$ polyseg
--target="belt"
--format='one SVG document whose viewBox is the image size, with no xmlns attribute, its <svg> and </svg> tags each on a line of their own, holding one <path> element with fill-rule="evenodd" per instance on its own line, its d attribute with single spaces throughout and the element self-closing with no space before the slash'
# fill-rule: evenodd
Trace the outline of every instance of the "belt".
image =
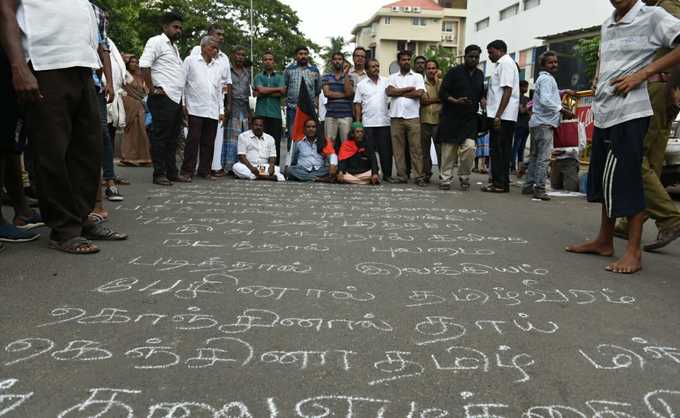
<svg viewBox="0 0 680 418">
<path fill-rule="evenodd" d="M 651 83 L 669 82 L 670 80 L 670 74 L 668 73 L 659 73 L 652 76 L 647 79 L 648 82 Z"/>
</svg>

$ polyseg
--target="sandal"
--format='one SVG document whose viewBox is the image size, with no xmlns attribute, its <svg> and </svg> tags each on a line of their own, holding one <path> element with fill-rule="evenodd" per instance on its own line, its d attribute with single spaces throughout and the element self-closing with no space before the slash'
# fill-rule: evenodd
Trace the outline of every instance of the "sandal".
<svg viewBox="0 0 680 418">
<path fill-rule="evenodd" d="M 93 224 L 96 225 L 103 223 L 107 221 L 108 221 L 108 214 L 103 213 L 91 212 L 88 216 L 88 221 Z"/>
<path fill-rule="evenodd" d="M 165 186 L 171 186 L 174 184 L 165 176 L 158 176 L 153 179 L 153 183 L 158 185 Z"/>
<path fill-rule="evenodd" d="M 128 186 L 126 185 L 131 185 L 131 182 L 128 180 L 122 177 L 117 177 L 114 179 L 114 183 L 117 185 L 123 185 Z"/>
<path fill-rule="evenodd" d="M 483 186 L 481 189 L 482 192 L 493 193 L 508 193 L 508 191 L 502 188 L 497 187 L 492 185 L 487 185 L 489 186 Z"/>
<path fill-rule="evenodd" d="M 91 226 L 87 226 L 83 228 L 83 236 L 89 240 L 96 241 L 120 241 L 125 240 L 129 237 L 127 234 L 116 232 L 112 230 L 101 225 L 93 225 Z"/>
<path fill-rule="evenodd" d="M 50 248 L 54 249 L 71 254 L 93 254 L 97 253 L 101 250 L 90 241 L 83 237 L 75 237 L 67 240 L 61 241 L 50 240 L 49 245 Z"/>
</svg>

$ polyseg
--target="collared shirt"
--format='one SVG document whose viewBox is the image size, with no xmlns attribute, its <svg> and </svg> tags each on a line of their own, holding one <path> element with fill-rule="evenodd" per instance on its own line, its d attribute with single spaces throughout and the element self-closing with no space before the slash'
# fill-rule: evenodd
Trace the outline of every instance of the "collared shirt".
<svg viewBox="0 0 680 418">
<path fill-rule="evenodd" d="M 390 126 L 390 118 L 388 108 L 389 98 L 385 92 L 389 84 L 387 77 L 379 77 L 376 83 L 368 77 L 360 82 L 357 87 L 354 99 L 354 103 L 360 103 L 362 106 L 362 122 L 365 127 L 383 127 Z"/>
<path fill-rule="evenodd" d="M 594 121 L 596 127 L 604 129 L 635 119 L 654 115 L 645 82 L 625 95 L 616 94 L 611 82 L 617 78 L 635 73 L 651 63 L 658 49 L 664 47 L 673 47 L 676 39 L 680 34 L 680 21 L 660 7 L 649 7 L 638 1 L 620 21 L 615 22 L 615 12 L 602 24 L 600 51 L 600 68 L 596 93 L 593 104 Z"/>
<path fill-rule="evenodd" d="M 415 119 L 420 117 L 420 98 L 392 97 L 390 108 L 390 117 L 394 118 Z M 399 89 L 409 87 L 415 87 L 416 90 L 425 90 L 425 84 L 422 75 L 411 71 L 405 75 L 400 72 L 391 75 L 388 80 L 389 85 Z"/>
<path fill-rule="evenodd" d="M 164 33 L 150 38 L 147 42 L 139 62 L 140 68 L 150 68 L 153 87 L 161 87 L 170 99 L 176 103 L 181 103 L 184 89 L 184 84 L 185 78 L 183 70 L 183 63 L 177 47 Z"/>
<path fill-rule="evenodd" d="M 281 110 L 281 95 L 268 95 L 264 96 L 260 95 L 257 99 L 255 115 L 278 119 L 282 119 Z M 283 75 L 273 72 L 270 74 L 265 71 L 256 76 L 254 85 L 257 90 L 257 87 L 276 88 L 284 87 Z"/>
<path fill-rule="evenodd" d="M 298 102 L 301 82 L 304 79 L 306 85 L 310 95 L 313 98 L 319 96 L 321 89 L 321 78 L 319 70 L 314 65 L 309 65 L 302 67 L 295 63 L 293 63 L 286 68 L 284 72 L 284 83 L 287 88 L 286 104 L 288 108 L 295 108 Z"/>
<path fill-rule="evenodd" d="M 533 110 L 531 118 L 529 122 L 529 127 L 536 127 L 542 125 L 548 125 L 557 128 L 560 123 L 560 113 L 562 106 L 559 89 L 554 76 L 546 71 L 541 71 L 535 83 L 535 91 L 533 99 Z"/>
<path fill-rule="evenodd" d="M 232 101 L 247 102 L 251 94 L 251 76 L 250 72 L 246 67 L 242 67 L 240 70 L 232 66 L 231 70 L 232 90 Z"/>
<path fill-rule="evenodd" d="M 219 51 L 217 56 L 214 60 L 216 64 L 216 66 L 212 68 L 221 75 L 221 81 L 224 86 L 232 84 L 231 73 L 231 67 L 229 57 L 221 51 Z M 191 55 L 201 55 L 202 51 L 200 44 L 191 49 Z"/>
<path fill-rule="evenodd" d="M 352 117 L 352 100 L 347 97 L 341 99 L 328 97 L 326 105 L 326 118 L 345 118 Z M 334 73 L 332 74 L 326 74 L 322 79 L 322 86 L 329 86 L 332 92 L 340 93 L 344 93 L 344 88 L 345 76 L 344 74 L 338 79 Z"/>
<path fill-rule="evenodd" d="M 491 118 L 495 118 L 503 95 L 503 88 L 508 87 L 512 88 L 512 93 L 506 108 L 501 117 L 502 120 L 516 122 L 518 118 L 519 108 L 519 98 L 520 94 L 519 85 L 519 73 L 517 65 L 510 56 L 506 54 L 495 63 L 495 67 L 489 83 L 487 102 L 487 115 Z"/>
<path fill-rule="evenodd" d="M 30 61 L 35 71 L 43 71 L 79 67 L 96 69 L 101 67 L 101 63 L 97 54 L 98 42 L 98 33 L 95 15 L 90 3 L 85 0 L 20 0 L 18 4 L 16 16 L 22 37 L 22 44 L 26 61 Z"/>
<path fill-rule="evenodd" d="M 268 165 L 271 158 L 276 158 L 276 149 L 275 142 L 273 137 L 265 133 L 262 134 L 262 137 L 257 137 L 251 129 L 242 133 L 238 136 L 237 151 L 238 155 L 245 155 L 246 159 L 254 166 Z"/>
<path fill-rule="evenodd" d="M 425 81 L 425 93 L 421 98 L 421 107 L 420 122 L 435 125 L 439 124 L 439 118 L 442 107 L 441 103 L 437 103 L 428 105 L 422 105 L 422 99 L 439 99 L 439 94 L 442 82 L 443 81 L 436 77 L 434 83 L 427 79 Z"/>
<path fill-rule="evenodd" d="M 95 16 L 98 31 L 101 41 L 100 43 L 107 49 L 109 49 L 107 30 L 108 28 L 106 15 L 103 10 L 93 3 L 91 3 Z"/>
<path fill-rule="evenodd" d="M 202 55 L 190 55 L 184 60 L 183 69 L 186 77 L 185 86 L 185 102 L 189 115 L 217 120 L 224 111 L 224 105 L 221 78 L 220 74 L 213 69 L 218 64 L 214 59 L 209 63 L 206 62 Z"/>
<path fill-rule="evenodd" d="M 368 78 L 368 74 L 367 74 L 366 70 L 359 72 L 354 67 L 349 73 L 349 75 L 352 81 L 353 85 L 353 91 L 354 89 L 355 93 L 359 83 Z"/>
<path fill-rule="evenodd" d="M 484 92 L 484 74 L 477 68 L 470 72 L 463 65 L 459 65 L 447 71 L 440 89 L 440 98 L 442 102 L 442 110 L 438 132 L 439 140 L 444 143 L 462 143 L 468 139 L 476 139 L 478 130 L 478 112 Z M 470 104 L 454 104 L 448 101 L 449 96 L 457 99 L 466 97 L 470 100 Z"/>
<path fill-rule="evenodd" d="M 299 141 L 295 144 L 295 155 L 292 161 L 296 161 L 296 165 L 301 167 L 310 172 L 318 169 L 326 165 L 326 159 L 319 153 L 317 139 L 310 140 L 308 137 L 303 140 Z"/>
</svg>

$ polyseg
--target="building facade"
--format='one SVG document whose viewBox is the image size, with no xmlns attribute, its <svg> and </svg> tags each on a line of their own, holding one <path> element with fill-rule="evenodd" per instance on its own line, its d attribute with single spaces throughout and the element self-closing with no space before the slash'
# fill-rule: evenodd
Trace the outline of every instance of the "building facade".
<svg viewBox="0 0 680 418">
<path fill-rule="evenodd" d="M 560 33 L 578 33 L 579 30 L 600 25 L 614 11 L 609 1 L 590 0 L 472 0 L 468 2 L 468 14 L 466 36 L 467 44 L 476 44 L 486 51 L 486 45 L 496 39 L 504 40 L 508 46 L 508 52 L 519 65 L 521 78 L 533 82 L 538 70 L 537 58 L 546 48 L 543 39 Z M 493 65 L 488 61 L 487 54 L 483 52 L 481 65 L 488 78 L 493 70 Z M 580 87 L 577 85 L 563 85 L 559 86 L 563 88 Z M 579 77 L 573 75 L 567 78 L 579 82 Z M 570 51 L 560 51 L 567 58 Z"/>
<path fill-rule="evenodd" d="M 424 55 L 428 48 L 444 47 L 450 55 L 454 57 L 461 55 L 465 45 L 466 17 L 467 0 L 402 0 L 382 6 L 370 19 L 356 26 L 352 32 L 354 36 L 352 42 L 367 49 L 370 56 L 379 60 L 381 64 L 381 74 L 386 75 L 399 71 L 396 62 L 396 53 L 401 50 L 409 50 L 415 55 Z"/>
</svg>

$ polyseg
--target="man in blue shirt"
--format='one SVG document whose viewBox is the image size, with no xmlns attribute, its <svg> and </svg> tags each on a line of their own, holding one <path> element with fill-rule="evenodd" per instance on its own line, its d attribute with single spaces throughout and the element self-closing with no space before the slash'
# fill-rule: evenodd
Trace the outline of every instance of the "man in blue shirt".
<svg viewBox="0 0 680 418">
<path fill-rule="evenodd" d="M 354 87 L 350 76 L 349 75 L 350 66 L 345 64 L 345 56 L 340 52 L 334 52 L 332 59 L 332 65 L 334 72 L 324 76 L 322 80 L 323 92 L 328 101 L 326 105 L 325 130 L 325 137 L 330 139 L 335 142 L 339 136 L 341 143 L 347 139 L 353 120 L 352 103 Z"/>
<path fill-rule="evenodd" d="M 545 185 L 550 157 L 553 148 L 554 130 L 560 126 L 560 114 L 574 116 L 562 107 L 559 89 L 554 76 L 558 68 L 558 60 L 556 54 L 549 50 L 540 56 L 539 60 L 541 70 L 535 84 L 535 91 L 533 101 L 533 113 L 529 122 L 531 133 L 531 148 L 527 180 L 522 191 L 523 194 L 532 194 L 534 198 L 546 201 L 551 199 L 545 191 Z"/>
<path fill-rule="evenodd" d="M 319 181 L 328 181 L 336 177 L 337 171 L 337 156 L 324 150 L 325 141 L 320 141 L 317 137 L 317 122 L 311 118 L 305 124 L 305 137 L 302 141 L 296 142 L 291 161 L 291 165 L 288 169 L 286 174 L 288 179 L 294 181 L 308 182 Z"/>
</svg>

